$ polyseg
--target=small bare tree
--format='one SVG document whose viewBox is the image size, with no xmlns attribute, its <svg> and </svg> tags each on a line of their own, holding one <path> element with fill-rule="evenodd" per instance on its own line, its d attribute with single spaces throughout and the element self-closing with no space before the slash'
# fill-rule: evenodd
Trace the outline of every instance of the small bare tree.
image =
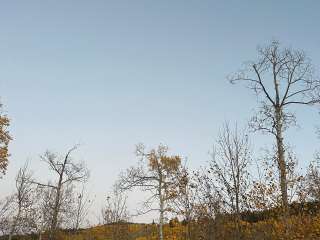
<svg viewBox="0 0 320 240">
<path fill-rule="evenodd" d="M 111 239 L 118 240 L 124 240 L 129 238 L 129 222 L 130 216 L 129 212 L 127 208 L 127 197 L 115 186 L 112 193 L 107 196 L 105 206 L 101 210 L 102 223 L 104 224 L 106 231 L 105 231 Z"/>
<path fill-rule="evenodd" d="M 53 183 L 49 182 L 49 183 L 34 182 L 40 187 L 44 187 L 49 189 L 49 193 L 50 197 L 53 201 L 49 201 L 48 204 L 50 204 L 49 209 L 49 219 L 50 223 L 49 230 L 50 230 L 49 239 L 52 240 L 56 238 L 56 233 L 58 229 L 59 225 L 59 215 L 62 212 L 64 204 L 70 201 L 73 187 L 73 183 L 78 182 L 83 182 L 87 181 L 89 174 L 87 169 L 83 163 L 74 163 L 71 157 L 71 153 L 77 149 L 77 146 L 74 146 L 62 158 L 51 152 L 47 151 L 41 158 L 44 162 L 48 164 L 49 168 L 52 172 L 56 174 L 57 178 Z"/>
<path fill-rule="evenodd" d="M 249 176 L 248 165 L 251 160 L 251 155 L 249 141 L 247 133 L 244 131 L 239 131 L 237 127 L 233 130 L 231 130 L 228 124 L 225 124 L 218 137 L 218 139 L 213 151 L 212 158 L 208 172 L 215 181 L 215 185 L 218 190 L 218 194 L 223 198 L 228 210 L 230 210 L 234 217 L 237 233 L 235 238 L 239 238 L 239 228 L 240 214 L 243 209 L 247 207 L 247 195 L 249 183 Z"/>
<path fill-rule="evenodd" d="M 219 221 L 219 217 L 225 214 L 223 207 L 224 207 L 224 200 L 221 196 L 217 187 L 215 177 L 212 177 L 211 170 L 209 173 L 207 167 L 204 167 L 194 173 L 196 186 L 195 191 L 196 201 L 193 207 L 194 214 L 197 221 L 197 227 L 199 230 L 197 234 L 195 239 L 206 239 L 211 240 L 216 239 L 217 229 L 217 225 L 222 225 Z"/>
<path fill-rule="evenodd" d="M 152 211 L 159 211 L 159 239 L 164 240 L 163 229 L 165 214 L 170 211 L 169 202 L 176 194 L 176 183 L 174 179 L 175 174 L 178 170 L 181 164 L 181 158 L 178 156 L 168 156 L 168 147 L 160 144 L 157 149 L 153 149 L 147 152 L 146 153 L 144 145 L 141 144 L 136 147 L 136 155 L 142 158 L 137 167 L 132 167 L 128 169 L 126 173 L 121 173 L 118 187 L 122 190 L 129 190 L 138 187 L 144 191 L 148 191 L 151 195 L 144 203 L 144 210 L 138 214 L 143 214 Z M 152 207 L 155 200 L 157 202 L 159 207 Z"/>
<path fill-rule="evenodd" d="M 55 189 L 47 187 L 41 186 L 37 186 L 32 197 L 33 204 L 30 210 L 31 214 L 30 220 L 29 218 L 30 224 L 29 224 L 32 228 L 32 232 L 38 233 L 38 239 L 41 240 L 45 232 L 50 232 L 52 220 L 52 217 L 56 194 Z M 65 227 L 70 226 L 71 221 L 70 220 L 74 213 L 74 197 L 73 188 L 72 184 L 67 186 L 65 185 L 61 195 L 60 206 L 58 221 L 58 225 L 61 226 L 65 223 Z"/>
<path fill-rule="evenodd" d="M 75 199 L 73 219 L 73 229 L 77 231 L 79 230 L 86 220 L 87 217 L 91 206 L 92 205 L 92 201 L 89 195 L 86 190 L 84 185 L 83 184 L 81 191 L 76 194 Z"/>
<path fill-rule="evenodd" d="M 28 168 L 27 162 L 22 168 L 20 168 L 16 178 L 16 191 L 13 196 L 14 209 L 17 209 L 13 213 L 11 220 L 9 235 L 8 239 L 11 240 L 13 235 L 20 231 L 24 228 L 28 228 L 29 210 L 32 204 L 32 175 Z"/>
<path fill-rule="evenodd" d="M 320 81 L 313 77 L 313 69 L 309 59 L 306 56 L 304 52 L 287 48 L 280 48 L 280 44 L 274 40 L 270 45 L 258 49 L 259 60 L 248 63 L 248 68 L 237 73 L 230 79 L 233 84 L 239 81 L 245 82 L 248 88 L 253 90 L 260 99 L 260 108 L 258 112 L 252 119 L 250 125 L 254 131 L 261 131 L 272 134 L 275 138 L 277 150 L 277 159 L 282 200 L 282 206 L 285 214 L 287 214 L 288 208 L 288 188 L 285 151 L 284 142 L 284 134 L 285 130 L 295 123 L 295 114 L 289 111 L 289 108 L 298 105 L 313 105 L 319 103 L 319 97 Z"/>
<path fill-rule="evenodd" d="M 125 196 L 120 192 L 116 190 L 114 190 L 112 195 L 107 196 L 106 203 L 106 205 L 102 208 L 101 212 L 103 224 L 111 224 L 115 223 L 128 222 L 129 218 L 129 213 L 127 207 L 127 197 Z"/>
<path fill-rule="evenodd" d="M 177 195 L 172 201 L 173 208 L 177 214 L 183 217 L 183 220 L 186 227 L 185 238 L 187 240 L 191 240 L 191 224 L 194 219 L 195 215 L 195 209 L 194 209 L 197 204 L 196 199 L 197 199 L 196 194 L 196 184 L 194 180 L 192 175 L 186 165 L 180 167 L 176 173 Z"/>
<path fill-rule="evenodd" d="M 29 224 L 32 228 L 33 232 L 37 233 L 38 235 L 38 240 L 41 240 L 44 232 L 49 229 L 50 209 L 53 195 L 49 194 L 53 192 L 51 188 L 36 187 L 34 192 L 32 196 L 33 200 L 33 204 L 31 209 L 30 210 L 31 214 L 29 215 L 31 216 L 29 220 L 30 224 Z"/>
</svg>

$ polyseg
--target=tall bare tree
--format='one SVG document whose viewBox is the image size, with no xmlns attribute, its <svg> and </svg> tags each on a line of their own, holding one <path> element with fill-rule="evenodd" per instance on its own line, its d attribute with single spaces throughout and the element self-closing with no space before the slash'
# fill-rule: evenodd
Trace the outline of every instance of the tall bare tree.
<svg viewBox="0 0 320 240">
<path fill-rule="evenodd" d="M 313 78 L 313 68 L 311 63 L 303 51 L 286 48 L 281 48 L 279 42 L 273 41 L 270 45 L 258 48 L 258 59 L 249 63 L 247 68 L 237 73 L 229 79 L 234 83 L 240 81 L 245 83 L 248 88 L 254 91 L 259 98 L 260 107 L 258 112 L 252 119 L 250 124 L 253 130 L 257 131 L 261 131 L 272 134 L 275 138 L 277 149 L 277 159 L 282 200 L 282 206 L 285 213 L 288 211 L 288 193 L 286 163 L 284 140 L 284 134 L 285 130 L 295 123 L 295 114 L 289 111 L 290 107 L 297 105 L 313 105 L 319 103 L 319 96 L 320 80 Z"/>
<path fill-rule="evenodd" d="M 137 167 L 132 167 L 127 170 L 127 172 L 121 174 L 118 185 L 121 190 L 129 190 L 137 187 L 144 191 L 150 192 L 150 197 L 143 203 L 146 210 L 141 212 L 141 214 L 153 211 L 159 211 L 159 239 L 164 240 L 163 229 L 164 221 L 166 213 L 171 210 L 169 206 L 169 201 L 175 197 L 176 191 L 172 189 L 176 188 L 175 178 L 175 174 L 178 170 L 181 164 L 181 158 L 178 156 L 168 156 L 168 147 L 160 144 L 157 149 L 153 149 L 146 152 L 144 145 L 141 144 L 136 147 L 136 153 L 141 159 Z M 158 207 L 153 207 L 154 200 L 158 202 Z"/>
<path fill-rule="evenodd" d="M 53 202 L 49 201 L 50 204 L 49 209 L 50 217 L 49 215 L 50 227 L 49 225 L 50 234 L 49 239 L 52 240 L 56 238 L 56 233 L 58 229 L 59 225 L 59 215 L 63 209 L 65 202 L 70 201 L 72 192 L 73 183 L 78 182 L 86 182 L 89 175 L 89 173 L 87 169 L 83 163 L 76 163 L 72 160 L 71 156 L 72 152 L 76 150 L 78 146 L 74 146 L 62 157 L 48 151 L 41 157 L 42 161 L 48 164 L 50 170 L 55 174 L 57 178 L 52 182 L 47 183 L 35 182 L 38 186 L 48 188 L 51 197 L 50 198 Z"/>
</svg>

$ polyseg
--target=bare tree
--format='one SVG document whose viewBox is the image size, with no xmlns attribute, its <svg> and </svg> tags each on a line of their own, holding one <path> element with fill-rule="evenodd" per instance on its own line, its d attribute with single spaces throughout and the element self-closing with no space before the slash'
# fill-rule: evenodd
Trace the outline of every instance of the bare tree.
<svg viewBox="0 0 320 240">
<path fill-rule="evenodd" d="M 32 197 L 33 199 L 33 204 L 31 210 L 31 216 L 29 220 L 30 222 L 30 226 L 32 226 L 33 232 L 37 233 L 38 235 L 38 239 L 41 240 L 42 238 L 43 233 L 47 230 L 49 230 L 49 226 L 50 212 L 51 212 L 50 207 L 52 206 L 51 201 L 52 203 L 52 189 L 48 188 L 45 188 L 41 186 L 42 187 L 37 187 L 34 192 Z"/>
<path fill-rule="evenodd" d="M 92 201 L 89 195 L 86 190 L 84 185 L 83 184 L 81 191 L 76 194 L 74 213 L 73 221 L 74 221 L 73 225 L 73 229 L 77 231 L 84 223 L 88 215 L 90 207 L 91 207 Z"/>
<path fill-rule="evenodd" d="M 41 240 L 45 232 L 50 232 L 54 207 L 55 199 L 56 194 L 55 189 L 47 187 L 41 186 L 37 186 L 32 196 L 33 200 L 33 204 L 30 210 L 31 216 L 29 220 L 29 224 L 32 228 L 32 231 L 38 234 L 38 239 Z M 61 192 L 60 208 L 58 220 L 58 224 L 61 228 L 62 224 L 65 227 L 72 227 L 72 223 L 74 211 L 74 194 L 72 185 L 64 186 L 62 193 Z"/>
<path fill-rule="evenodd" d="M 197 204 L 196 199 L 197 199 L 196 194 L 196 184 L 191 173 L 189 169 L 185 165 L 180 167 L 176 173 L 177 195 L 172 201 L 173 208 L 177 214 L 183 217 L 184 224 L 186 225 L 186 230 L 185 239 L 187 240 L 191 239 L 191 223 L 194 219 L 195 215 L 195 209 L 194 209 Z"/>
<path fill-rule="evenodd" d="M 127 207 L 127 197 L 124 195 L 119 191 L 115 189 L 111 195 L 107 196 L 106 203 L 106 205 L 102 208 L 101 212 L 103 223 L 104 224 L 110 224 L 114 223 L 127 222 L 129 219 L 129 213 Z"/>
<path fill-rule="evenodd" d="M 159 239 L 164 240 L 163 229 L 165 214 L 171 210 L 169 206 L 169 201 L 175 197 L 176 191 L 172 190 L 176 188 L 176 186 L 174 179 L 175 172 L 178 170 L 181 164 L 181 158 L 178 156 L 168 156 L 168 147 L 160 144 L 157 149 L 153 149 L 147 152 L 146 153 L 144 145 L 141 144 L 136 147 L 136 155 L 142 158 L 137 167 L 132 167 L 128 169 L 126 173 L 121 173 L 118 185 L 121 190 L 129 190 L 138 187 L 144 191 L 148 191 L 151 195 L 144 203 L 144 210 L 139 213 L 140 214 L 146 213 L 152 211 L 159 211 Z M 153 202 L 158 201 L 158 207 L 153 207 Z"/>
<path fill-rule="evenodd" d="M 48 202 L 50 211 L 49 210 L 49 215 L 50 227 L 49 225 L 50 234 L 49 239 L 52 240 L 56 238 L 56 233 L 58 229 L 59 225 L 59 215 L 63 211 L 63 207 L 67 205 L 65 204 L 72 199 L 71 194 L 72 196 L 73 183 L 78 182 L 83 182 L 87 181 L 89 174 L 86 168 L 83 163 L 74 163 L 71 158 L 71 153 L 77 149 L 77 146 L 74 146 L 66 153 L 64 157 L 60 157 L 53 153 L 48 151 L 41 157 L 42 161 L 48 164 L 49 168 L 57 177 L 57 178 L 53 183 L 49 182 L 49 183 L 34 182 L 40 187 L 44 187 L 50 189 L 48 191 L 51 201 Z"/>
<path fill-rule="evenodd" d="M 12 206 L 14 202 L 14 197 L 16 197 L 12 194 L 13 195 L 8 196 L 3 199 L 0 200 L 0 229 L 1 235 L 5 235 L 9 234 L 10 230 L 10 216 L 14 215 L 13 214 L 13 210 L 14 208 Z"/>
<path fill-rule="evenodd" d="M 313 69 L 310 61 L 303 51 L 295 50 L 287 48 L 280 48 L 280 44 L 274 40 L 270 45 L 258 49 L 258 53 L 259 57 L 257 61 L 248 63 L 248 68 L 237 73 L 230 79 L 233 84 L 239 81 L 245 82 L 248 88 L 253 90 L 260 99 L 260 108 L 257 114 L 252 119 L 250 124 L 253 130 L 257 131 L 261 131 L 272 134 L 275 138 L 277 149 L 277 160 L 279 173 L 283 210 L 287 215 L 288 207 L 288 192 L 284 140 L 284 133 L 286 129 L 295 123 L 295 114 L 289 111 L 289 107 L 297 105 L 313 105 L 320 102 L 319 95 L 320 81 L 313 78 Z"/>
<path fill-rule="evenodd" d="M 249 178 L 248 165 L 251 160 L 251 156 L 249 141 L 247 133 L 244 131 L 239 131 L 237 127 L 232 131 L 227 123 L 226 123 L 220 133 L 212 155 L 213 156 L 208 173 L 214 179 L 214 183 L 218 190 L 218 194 L 223 198 L 228 210 L 230 210 L 234 217 L 237 233 L 236 238 L 239 238 L 239 229 L 240 213 L 247 205 L 247 195 L 249 184 Z"/>
<path fill-rule="evenodd" d="M 32 175 L 28 169 L 28 165 L 27 163 L 21 168 L 20 168 L 16 178 L 16 191 L 13 196 L 14 209 L 16 209 L 11 217 L 11 221 L 8 240 L 11 240 L 13 235 L 18 232 L 22 230 L 24 227 L 27 228 L 28 219 L 28 215 L 29 211 L 28 210 L 32 204 L 31 198 L 32 186 L 31 181 L 32 183 Z"/>
<path fill-rule="evenodd" d="M 115 186 L 112 193 L 107 196 L 105 206 L 101 209 L 101 213 L 102 221 L 105 227 L 107 233 L 111 239 L 120 240 L 129 239 L 129 223 L 130 215 L 127 206 L 127 197 Z"/>
<path fill-rule="evenodd" d="M 195 189 L 196 201 L 193 207 L 194 214 L 197 221 L 197 228 L 199 228 L 198 232 L 195 239 L 206 239 L 211 240 L 216 239 L 217 225 L 223 225 L 219 223 L 219 217 L 224 214 L 225 214 L 225 210 L 223 208 L 224 204 L 224 200 L 221 196 L 217 187 L 215 177 L 212 177 L 211 172 L 208 172 L 208 169 L 205 167 L 195 172 L 195 181 L 196 187 Z"/>
</svg>

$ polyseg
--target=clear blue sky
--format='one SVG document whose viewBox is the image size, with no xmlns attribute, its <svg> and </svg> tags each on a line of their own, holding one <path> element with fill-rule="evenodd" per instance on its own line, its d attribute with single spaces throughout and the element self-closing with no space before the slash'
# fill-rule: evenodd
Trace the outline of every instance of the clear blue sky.
<svg viewBox="0 0 320 240">
<path fill-rule="evenodd" d="M 254 59 L 256 55 L 256 46 L 277 38 L 285 45 L 305 50 L 320 73 L 320 62 L 319 1 L 300 1 L 296 0 L 278 1 L 171 1 L 130 1 L 75 1 L 1 1 L 0 9 L 0 96 L 11 119 L 11 133 L 14 138 L 10 148 L 12 155 L 7 175 L 1 181 L 1 194 L 10 192 L 14 185 L 14 175 L 26 159 L 30 159 L 37 176 L 47 180 L 47 170 L 37 157 L 47 149 L 63 153 L 75 143 L 83 144 L 76 156 L 79 160 L 85 160 L 91 172 L 90 191 L 96 195 L 98 207 L 121 170 L 135 163 L 134 145 L 140 141 L 151 147 L 161 142 L 170 146 L 172 151 L 187 157 L 192 167 L 197 167 L 209 160 L 208 152 L 222 123 L 227 120 L 245 124 L 256 105 L 254 95 L 244 87 L 230 85 L 225 78 L 228 74 L 240 68 L 243 61 Z M 310 160 L 319 143 L 314 132 L 319 116 L 316 109 L 297 110 L 300 128 L 289 134 L 303 167 Z M 252 137 L 256 151 L 265 144 L 265 137 L 255 133 Z"/>
</svg>

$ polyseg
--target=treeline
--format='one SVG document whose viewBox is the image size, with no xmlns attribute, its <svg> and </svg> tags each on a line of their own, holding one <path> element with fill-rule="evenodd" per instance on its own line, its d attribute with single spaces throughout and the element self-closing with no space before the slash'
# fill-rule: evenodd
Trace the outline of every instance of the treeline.
<svg viewBox="0 0 320 240">
<path fill-rule="evenodd" d="M 184 158 L 178 154 L 171 154 L 167 146 L 162 144 L 154 148 L 149 149 L 142 144 L 136 145 L 137 164 L 120 173 L 111 195 L 107 198 L 105 206 L 101 211 L 98 227 L 85 230 L 79 229 L 85 225 L 91 201 L 83 186 L 89 176 L 88 170 L 83 163 L 77 163 L 71 156 L 77 145 L 62 156 L 47 151 L 41 158 L 42 162 L 48 166 L 54 177 L 50 182 L 42 182 L 34 178 L 27 164 L 20 169 L 16 178 L 16 189 L 14 194 L 2 199 L 0 203 L 0 230 L 7 239 L 12 240 L 13 236 L 33 233 L 39 239 L 140 239 L 184 239 L 188 240 L 197 239 L 320 239 L 320 155 L 316 153 L 305 172 L 298 170 L 298 160 L 285 132 L 296 124 L 296 117 L 294 113 L 297 107 L 315 106 L 320 104 L 320 81 L 313 76 L 314 70 L 310 60 L 302 51 L 283 47 L 276 41 L 266 46 L 258 48 L 258 56 L 256 60 L 248 62 L 245 68 L 229 77 L 231 83 L 242 83 L 257 96 L 258 109 L 249 122 L 248 127 L 242 128 L 234 124 L 226 123 L 222 126 L 214 144 L 208 163 L 197 170 L 190 170 Z M 0 166 L 5 174 L 8 155 L 8 145 L 11 138 L 6 129 L 10 123 L 6 116 L 2 116 L 0 138 L 3 144 L 0 156 Z M 252 132 L 260 132 L 270 136 L 274 140 L 272 145 L 255 157 L 251 144 Z M 135 189 L 150 193 L 136 213 L 129 213 L 127 206 L 127 192 Z M 152 211 L 157 213 L 159 221 L 150 225 L 141 225 L 129 224 L 133 216 L 146 214 Z"/>
</svg>

